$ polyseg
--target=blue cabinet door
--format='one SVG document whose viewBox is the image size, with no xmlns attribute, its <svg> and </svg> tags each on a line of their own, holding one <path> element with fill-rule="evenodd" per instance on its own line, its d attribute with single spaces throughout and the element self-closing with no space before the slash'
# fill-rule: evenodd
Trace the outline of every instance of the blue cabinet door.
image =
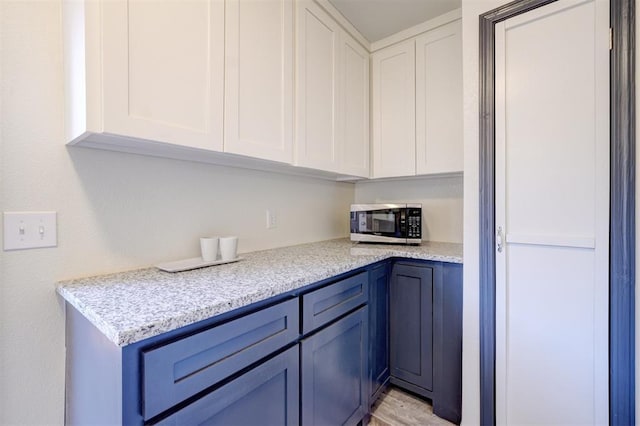
<svg viewBox="0 0 640 426">
<path fill-rule="evenodd" d="M 297 345 L 268 360 L 235 379 L 155 424 L 162 425 L 208 425 L 231 426 L 286 426 L 299 424 L 299 349 Z"/>
<path fill-rule="evenodd" d="M 391 375 L 394 379 L 399 379 L 406 388 L 424 394 L 421 390 L 432 391 L 433 387 L 433 268 L 425 265 L 398 262 L 393 266 L 390 285 L 390 356 Z"/>
<path fill-rule="evenodd" d="M 370 271 L 369 282 L 369 340 L 370 348 L 369 352 L 370 374 L 370 401 L 373 405 L 390 376 L 389 361 L 389 264 L 385 263 L 374 268 Z"/>
<path fill-rule="evenodd" d="M 306 426 L 323 426 L 356 425 L 368 412 L 368 308 L 363 307 L 307 338 L 301 342 L 302 424 Z"/>
</svg>

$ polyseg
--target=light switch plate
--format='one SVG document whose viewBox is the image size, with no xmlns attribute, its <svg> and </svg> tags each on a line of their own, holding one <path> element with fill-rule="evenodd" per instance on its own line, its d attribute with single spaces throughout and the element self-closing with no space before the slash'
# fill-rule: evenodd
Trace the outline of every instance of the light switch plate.
<svg viewBox="0 0 640 426">
<path fill-rule="evenodd" d="M 277 216 L 275 210 L 270 209 L 266 209 L 266 217 L 267 223 L 266 225 L 267 229 L 273 229 L 277 227 Z"/>
<path fill-rule="evenodd" d="M 58 246 L 57 245 L 57 215 L 55 211 L 41 211 L 37 212 L 4 212 L 4 227 L 3 231 L 4 239 L 4 251 Z"/>
</svg>

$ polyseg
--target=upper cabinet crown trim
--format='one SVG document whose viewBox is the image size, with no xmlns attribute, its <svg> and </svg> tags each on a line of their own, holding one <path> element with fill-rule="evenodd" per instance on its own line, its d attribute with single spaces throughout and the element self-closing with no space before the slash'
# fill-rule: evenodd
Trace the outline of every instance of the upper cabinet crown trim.
<svg viewBox="0 0 640 426">
<path fill-rule="evenodd" d="M 369 51 L 372 53 L 384 48 L 404 41 L 417 36 L 421 34 L 462 18 L 461 8 L 452 11 L 399 32 L 378 41 L 370 43 Z"/>
<path fill-rule="evenodd" d="M 315 2 L 327 12 L 333 19 L 359 43 L 366 49 L 370 52 L 372 51 L 371 47 L 371 43 L 359 32 L 356 27 L 352 25 L 350 21 L 345 18 L 344 15 L 329 2 L 329 0 L 315 0 Z"/>
</svg>

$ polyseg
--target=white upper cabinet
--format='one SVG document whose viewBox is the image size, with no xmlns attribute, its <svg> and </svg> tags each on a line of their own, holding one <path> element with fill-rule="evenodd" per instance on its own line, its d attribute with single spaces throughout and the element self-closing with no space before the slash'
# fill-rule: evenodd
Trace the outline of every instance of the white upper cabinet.
<svg viewBox="0 0 640 426">
<path fill-rule="evenodd" d="M 310 0 L 296 1 L 297 11 L 296 104 L 297 108 L 296 145 L 296 165 L 333 171 L 337 171 L 339 151 L 338 144 L 339 133 L 337 119 L 338 93 L 338 71 L 340 27 L 319 5 Z"/>
<path fill-rule="evenodd" d="M 373 166 L 372 174 L 374 178 L 416 175 L 415 95 L 415 41 L 412 39 L 381 50 L 372 55 L 372 134 Z"/>
<path fill-rule="evenodd" d="M 373 178 L 463 172 L 462 107 L 462 69 L 461 24 L 459 19 L 442 25 L 439 21 L 437 27 L 409 40 L 379 50 L 372 54 L 372 122 Z"/>
<path fill-rule="evenodd" d="M 335 20 L 316 3 L 309 0 L 297 1 L 297 37 L 296 96 L 297 102 L 296 149 L 296 165 L 306 167 L 317 168 L 343 174 L 364 177 L 369 177 L 369 52 L 337 24 Z"/>
<path fill-rule="evenodd" d="M 340 75 L 341 87 L 341 101 L 339 105 L 338 119 L 340 131 L 341 157 L 338 171 L 347 175 L 363 177 L 369 177 L 370 163 L 369 112 L 369 52 L 365 49 L 354 39 L 344 32 L 340 43 L 341 57 L 341 71 Z"/>
<path fill-rule="evenodd" d="M 293 95 L 294 13 L 293 0 L 264 0 L 260 1 L 226 0 L 225 125 L 224 151 L 270 160 L 291 163 L 293 159 Z"/>
<path fill-rule="evenodd" d="M 370 55 L 370 43 L 326 0 L 64 0 L 63 7 L 65 86 L 65 126 L 68 143 L 91 147 L 259 169 L 302 173 L 328 177 L 390 177 L 462 171 L 461 29 L 459 20 L 449 14 L 415 27 L 411 35 L 402 32 L 375 43 L 377 51 Z"/>
<path fill-rule="evenodd" d="M 101 2 L 103 24 L 102 49 L 102 68 L 104 112 L 103 117 L 103 132 L 191 147 L 213 150 L 222 150 L 223 123 L 224 3 L 220 1 L 196 0 L 185 1 L 175 0 L 128 1 L 114 0 Z"/>
<path fill-rule="evenodd" d="M 416 174 L 452 173 L 463 171 L 462 72 L 461 23 L 459 20 L 432 30 L 416 39 Z"/>
</svg>

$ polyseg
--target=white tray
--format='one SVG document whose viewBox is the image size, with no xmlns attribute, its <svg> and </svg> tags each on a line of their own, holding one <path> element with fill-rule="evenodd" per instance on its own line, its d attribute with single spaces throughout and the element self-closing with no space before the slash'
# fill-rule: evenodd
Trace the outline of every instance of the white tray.
<svg viewBox="0 0 640 426">
<path fill-rule="evenodd" d="M 153 266 L 159 269 L 168 272 L 180 272 L 200 268 L 211 266 L 219 265 L 236 262 L 242 260 L 242 257 L 238 257 L 234 259 L 230 260 L 202 261 L 204 260 L 200 257 L 195 257 L 197 258 L 192 258 L 169 262 L 158 264 Z"/>
</svg>

